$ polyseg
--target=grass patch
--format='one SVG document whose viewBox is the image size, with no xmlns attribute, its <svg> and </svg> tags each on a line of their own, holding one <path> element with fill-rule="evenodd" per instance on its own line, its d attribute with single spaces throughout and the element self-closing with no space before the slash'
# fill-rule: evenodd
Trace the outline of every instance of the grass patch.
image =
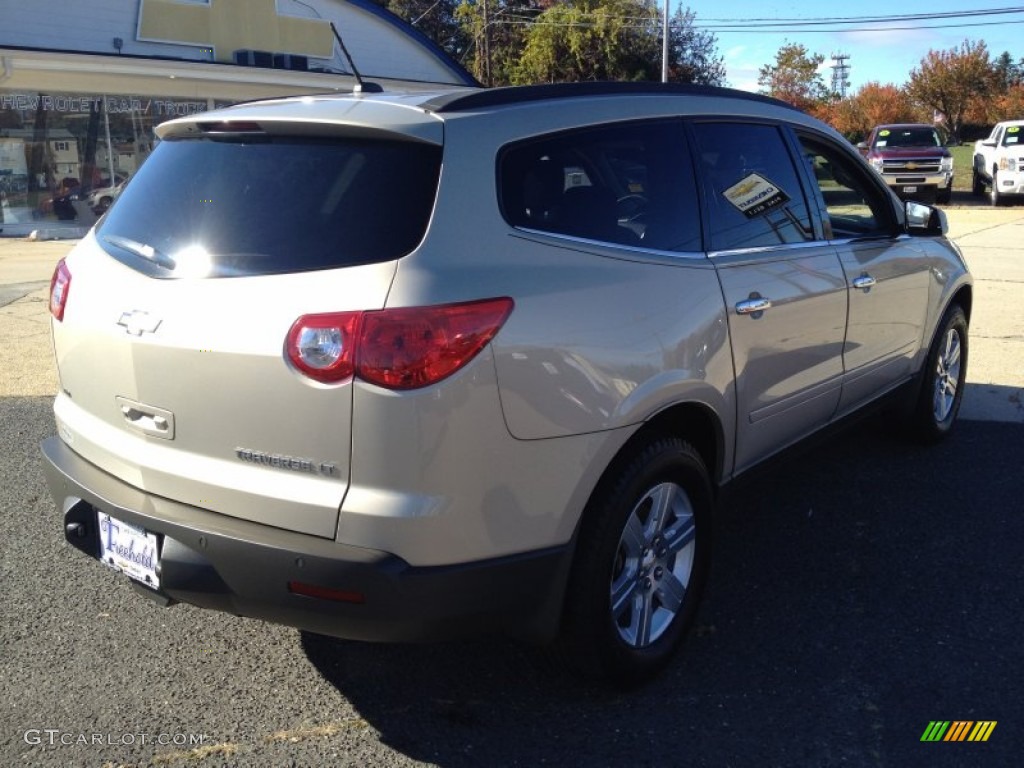
<svg viewBox="0 0 1024 768">
<path fill-rule="evenodd" d="M 953 187 L 954 191 L 970 191 L 972 187 L 973 143 L 948 147 L 954 159 L 954 174 Z"/>
</svg>

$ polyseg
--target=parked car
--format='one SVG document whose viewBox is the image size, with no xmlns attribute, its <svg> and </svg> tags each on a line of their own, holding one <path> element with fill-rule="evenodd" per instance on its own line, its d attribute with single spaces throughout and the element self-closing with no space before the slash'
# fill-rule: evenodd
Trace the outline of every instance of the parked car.
<svg viewBox="0 0 1024 768">
<path fill-rule="evenodd" d="M 73 220 L 77 218 L 77 213 L 73 204 L 80 199 L 81 189 L 80 181 L 74 177 L 66 177 L 61 180 L 51 198 L 40 202 L 39 213 L 44 216 L 52 214 L 56 216 L 58 220 Z"/>
<path fill-rule="evenodd" d="M 96 189 L 90 193 L 87 199 L 90 208 L 96 215 L 102 215 L 119 196 L 128 182 L 128 177 L 123 177 L 113 186 L 106 185 Z"/>
<path fill-rule="evenodd" d="M 866 141 L 857 145 L 870 164 L 900 198 L 942 203 L 949 203 L 952 195 L 953 159 L 940 134 L 934 126 L 926 124 L 889 124 L 877 126 L 871 131 Z"/>
<path fill-rule="evenodd" d="M 929 442 L 946 437 L 956 421 L 966 373 L 972 280 L 937 208 L 898 200 L 837 132 L 779 101 L 724 89 L 643 84 L 589 84 L 285 98 L 172 120 L 156 129 L 162 141 L 105 218 L 55 269 L 49 301 L 60 390 L 55 402 L 57 435 L 43 442 L 47 480 L 71 545 L 128 576 L 140 592 L 165 604 L 178 601 L 364 641 L 424 641 L 496 632 L 541 642 L 558 638 L 572 663 L 621 683 L 643 681 L 667 663 L 692 624 L 709 567 L 713 509 L 720 489 L 770 456 L 874 403 L 895 406 L 911 433 Z"/>
<path fill-rule="evenodd" d="M 1021 139 L 1024 135 L 1024 120 L 997 122 L 988 138 L 976 142 L 974 146 L 972 174 L 972 193 L 977 196 L 984 194 L 985 187 L 989 187 L 990 201 L 993 206 L 999 206 L 1009 198 L 1024 194 L 1024 144 Z"/>
</svg>

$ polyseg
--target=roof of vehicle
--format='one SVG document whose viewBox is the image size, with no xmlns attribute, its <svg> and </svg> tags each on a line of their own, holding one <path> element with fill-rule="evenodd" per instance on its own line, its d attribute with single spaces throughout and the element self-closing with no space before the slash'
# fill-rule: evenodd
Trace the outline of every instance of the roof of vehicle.
<svg viewBox="0 0 1024 768">
<path fill-rule="evenodd" d="M 723 113 L 755 114 L 766 109 L 782 110 L 810 121 L 800 110 L 785 102 L 762 95 L 720 87 L 650 82 L 586 82 L 491 88 L 453 86 L 421 91 L 383 91 L 371 86 L 362 92 L 313 95 L 247 102 L 211 112 L 199 113 L 166 122 L 155 130 L 160 139 L 208 133 L 244 133 L 246 124 L 254 131 L 271 133 L 278 129 L 292 133 L 297 129 L 312 136 L 331 130 L 331 126 L 346 126 L 347 131 L 364 129 L 377 135 L 383 130 L 408 138 L 440 144 L 442 140 L 441 119 L 516 106 L 551 104 L 568 101 L 640 98 L 651 113 L 665 112 L 665 102 L 651 97 L 681 97 L 693 105 L 695 113 L 716 112 L 719 105 L 731 105 Z"/>
<path fill-rule="evenodd" d="M 936 126 L 926 123 L 897 123 L 893 124 L 882 124 L 875 126 L 874 130 L 888 130 L 897 129 L 920 128 L 935 129 Z"/>
</svg>

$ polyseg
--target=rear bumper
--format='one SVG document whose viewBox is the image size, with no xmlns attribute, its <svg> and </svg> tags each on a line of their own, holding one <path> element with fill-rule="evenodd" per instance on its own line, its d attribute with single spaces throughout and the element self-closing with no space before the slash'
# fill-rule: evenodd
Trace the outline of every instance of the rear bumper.
<svg viewBox="0 0 1024 768">
<path fill-rule="evenodd" d="M 99 555 L 96 509 L 160 535 L 160 591 L 137 587 L 163 603 L 178 601 L 229 613 L 257 618 L 348 639 L 396 642 L 431 641 L 497 634 L 537 641 L 551 640 L 557 630 L 572 549 L 570 545 L 485 561 L 446 566 L 414 567 L 393 554 L 348 545 L 233 518 L 149 494 L 127 484 L 81 458 L 56 436 L 41 443 L 48 487 L 63 516 L 67 541 L 95 559 Z M 288 589 L 291 581 L 362 598 L 359 603 L 299 595 Z"/>
</svg>

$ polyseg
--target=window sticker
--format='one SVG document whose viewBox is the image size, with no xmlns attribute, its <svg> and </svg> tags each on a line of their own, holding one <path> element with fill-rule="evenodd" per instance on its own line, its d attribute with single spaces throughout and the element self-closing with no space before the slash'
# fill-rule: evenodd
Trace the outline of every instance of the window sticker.
<svg viewBox="0 0 1024 768">
<path fill-rule="evenodd" d="M 1013 134 L 1019 133 L 1021 127 L 1017 126 L 1011 126 L 1007 128 L 1007 132 Z"/>
<path fill-rule="evenodd" d="M 884 137 L 889 136 L 891 132 L 890 130 L 881 130 L 878 135 Z"/>
<path fill-rule="evenodd" d="M 791 199 L 781 189 L 759 174 L 753 173 L 727 189 L 722 193 L 728 202 L 748 218 L 755 218 L 787 202 Z"/>
<path fill-rule="evenodd" d="M 875 142 L 875 147 L 879 147 L 879 148 L 888 146 L 887 145 L 887 141 L 885 140 L 879 140 Z"/>
</svg>

